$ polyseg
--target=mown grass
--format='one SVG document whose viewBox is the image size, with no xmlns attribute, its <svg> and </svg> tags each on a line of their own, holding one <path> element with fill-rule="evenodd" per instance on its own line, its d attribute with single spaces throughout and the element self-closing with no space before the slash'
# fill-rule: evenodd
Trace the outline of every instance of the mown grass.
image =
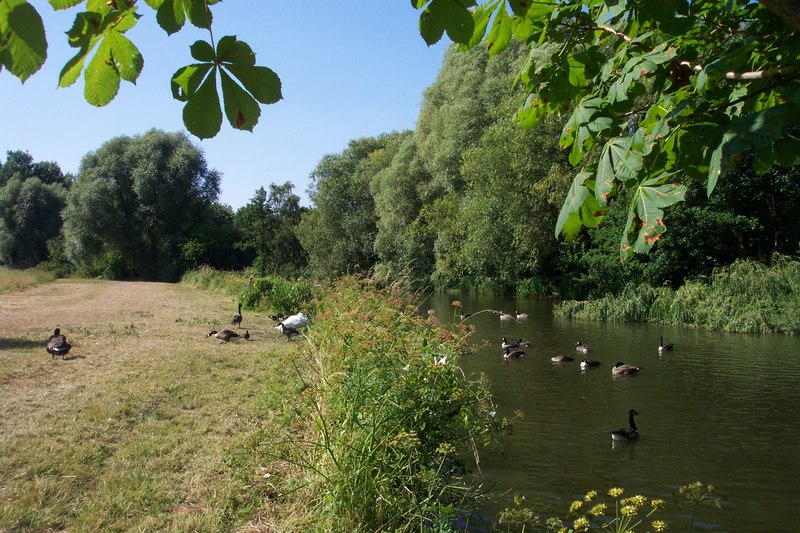
<svg viewBox="0 0 800 533">
<path fill-rule="evenodd" d="M 52 283 L 6 295 L 0 305 L 0 317 L 6 337 L 2 339 L 0 386 L 0 530 L 139 531 L 165 531 L 304 530 L 308 514 L 290 494 L 305 474 L 292 464 L 267 457 L 264 444 L 279 439 L 275 428 L 287 421 L 286 408 L 303 388 L 291 363 L 303 343 L 287 343 L 265 315 L 249 312 L 242 324 L 253 334 L 253 341 L 224 345 L 204 335 L 230 321 L 230 299 L 182 286 L 162 284 L 70 281 Z M 65 360 L 51 358 L 44 350 L 44 339 L 59 325 L 74 347 Z M 306 430 L 301 421 L 289 417 L 298 433 Z"/>
<path fill-rule="evenodd" d="M 23 270 L 13 269 L 4 266 L 0 266 L 0 293 L 5 293 L 10 291 L 14 291 L 53 281 L 56 277 L 54 273 L 48 271 L 37 269 L 27 269 Z"/>
<path fill-rule="evenodd" d="M 679 326 L 698 327 L 720 331 L 746 333 L 773 333 L 800 334 L 800 261 L 782 257 L 769 266 L 749 261 L 739 261 L 730 266 L 716 270 L 709 281 L 689 281 L 676 290 L 666 287 L 654 287 L 647 285 L 628 286 L 622 294 L 591 301 L 576 301 L 564 302 L 556 307 L 555 313 L 562 317 L 595 320 L 653 322 Z"/>
</svg>

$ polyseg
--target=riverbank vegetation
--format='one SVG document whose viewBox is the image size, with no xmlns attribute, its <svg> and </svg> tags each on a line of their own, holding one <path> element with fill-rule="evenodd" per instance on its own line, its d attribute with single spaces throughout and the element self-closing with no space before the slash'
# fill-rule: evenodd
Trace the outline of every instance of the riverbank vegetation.
<svg viewBox="0 0 800 533">
<path fill-rule="evenodd" d="M 688 281 L 676 290 L 666 287 L 653 287 L 647 284 L 629 285 L 618 295 L 609 295 L 592 301 L 570 301 L 561 303 L 555 307 L 555 315 L 571 318 L 610 321 L 650 322 L 689 327 L 700 327 L 712 330 L 745 333 L 774 333 L 797 334 L 800 330 L 800 262 L 785 258 L 776 258 L 771 267 L 748 261 L 738 261 L 729 266 L 715 270 L 707 281 Z"/>
<path fill-rule="evenodd" d="M 25 288 L 52 281 L 57 278 L 53 272 L 42 269 L 33 268 L 21 270 L 19 269 L 13 269 L 0 265 L 0 293 L 19 290 Z"/>
</svg>

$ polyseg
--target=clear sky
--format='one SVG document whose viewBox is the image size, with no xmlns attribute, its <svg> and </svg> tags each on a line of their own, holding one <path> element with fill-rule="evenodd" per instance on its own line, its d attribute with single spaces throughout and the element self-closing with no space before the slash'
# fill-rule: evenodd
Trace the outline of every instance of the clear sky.
<svg viewBox="0 0 800 533">
<path fill-rule="evenodd" d="M 282 78 L 283 101 L 262 108 L 261 118 L 253 133 L 233 130 L 225 119 L 220 133 L 213 140 L 192 139 L 204 152 L 209 167 L 223 173 L 220 201 L 236 209 L 247 203 L 258 187 L 290 180 L 305 205 L 307 201 L 308 176 L 324 155 L 343 151 L 351 139 L 415 127 L 423 92 L 436 78 L 447 44 L 445 39 L 429 48 L 418 33 L 418 13 L 407 0 L 357 0 L 332 2 L 320 0 L 227 0 L 213 7 L 215 39 L 232 34 L 252 45 L 258 65 L 271 67 Z M 172 98 L 169 85 L 170 76 L 180 67 L 193 62 L 187 46 L 198 39 L 208 40 L 208 32 L 188 26 L 170 38 L 156 25 L 154 12 L 141 1 L 142 20 L 127 34 L 144 55 L 144 67 L 136 86 L 124 81 L 115 100 L 103 108 L 94 108 L 83 100 L 83 77 L 70 88 L 58 88 L 58 73 L 75 51 L 68 46 L 64 32 L 70 28 L 77 9 L 55 13 L 46 1 L 31 0 L 44 19 L 49 44 L 47 61 L 42 69 L 22 84 L 7 72 L 0 72 L 0 100 L 2 123 L 0 130 L 0 159 L 5 160 L 7 150 L 28 151 L 36 161 L 55 161 L 63 171 L 77 173 L 82 157 L 115 136 L 142 134 L 152 128 L 183 132 L 182 103 Z"/>
</svg>

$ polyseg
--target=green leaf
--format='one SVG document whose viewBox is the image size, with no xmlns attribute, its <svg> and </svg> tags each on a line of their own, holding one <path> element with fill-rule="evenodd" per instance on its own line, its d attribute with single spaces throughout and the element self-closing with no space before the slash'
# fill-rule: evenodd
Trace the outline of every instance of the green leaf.
<svg viewBox="0 0 800 533">
<path fill-rule="evenodd" d="M 184 124 L 189 132 L 201 139 L 212 138 L 220 131 L 223 117 L 216 85 L 216 69 L 214 69 L 198 89 L 192 94 L 184 108 L 183 114 Z"/>
<path fill-rule="evenodd" d="M 213 62 L 216 58 L 214 50 L 209 42 L 199 40 L 191 45 L 190 50 L 191 56 L 196 60 L 206 62 Z"/>
<path fill-rule="evenodd" d="M 474 21 L 468 7 L 476 5 L 474 0 L 432 0 L 420 15 L 419 29 L 421 35 L 428 45 L 433 45 L 441 39 L 442 35 L 446 30 L 450 39 L 459 44 L 466 44 L 470 42 L 474 32 Z"/>
<path fill-rule="evenodd" d="M 496 55 L 506 49 L 511 42 L 512 28 L 511 21 L 507 11 L 505 3 L 501 3 L 495 15 L 493 23 L 487 38 L 487 49 L 490 56 Z"/>
<path fill-rule="evenodd" d="M 126 37 L 119 32 L 113 31 L 108 34 L 105 39 L 110 48 L 111 58 L 116 69 L 122 79 L 130 82 L 135 83 L 143 67 L 143 58 L 137 47 Z"/>
<path fill-rule="evenodd" d="M 23 0 L 5 0 L 0 3 L 0 56 L 0 63 L 23 82 L 40 69 L 47 57 L 47 45 L 44 27 L 42 20 L 35 8 Z"/>
<path fill-rule="evenodd" d="M 91 41 L 99 34 L 102 23 L 102 17 L 99 13 L 83 12 L 77 14 L 73 22 L 71 29 L 66 32 L 70 46 L 77 48 L 93 47 L 95 43 Z"/>
<path fill-rule="evenodd" d="M 181 101 L 188 101 L 195 93 L 198 89 L 208 73 L 212 69 L 213 65 L 208 62 L 203 64 L 195 64 L 186 66 L 176 71 L 171 80 L 171 87 L 174 99 Z"/>
<path fill-rule="evenodd" d="M 54 10 L 64 10 L 73 7 L 78 4 L 84 0 L 48 0 L 50 4 Z"/>
<path fill-rule="evenodd" d="M 108 39 L 104 39 L 100 44 L 96 53 L 87 66 L 84 75 L 85 84 L 84 91 L 84 96 L 88 103 L 99 107 L 107 104 L 115 97 L 118 92 L 120 83 L 120 77 L 114 65 L 111 55 L 111 47 Z"/>
<path fill-rule="evenodd" d="M 584 171 L 580 171 L 575 177 L 566 197 L 558 218 L 555 229 L 555 235 L 557 239 L 563 234 L 568 241 L 573 239 L 579 232 L 582 226 L 580 211 L 581 207 L 586 199 L 590 197 L 590 190 L 585 186 L 585 182 L 591 178 L 591 173 Z"/>
<path fill-rule="evenodd" d="M 254 98 L 243 89 L 221 68 L 221 82 L 225 113 L 231 126 L 237 129 L 251 131 L 257 123 L 260 116 L 260 107 Z"/>
<path fill-rule="evenodd" d="M 247 91 L 255 97 L 257 101 L 263 104 L 273 104 L 282 99 L 281 86 L 281 81 L 277 74 L 267 67 L 250 67 L 232 64 L 226 66 L 229 72 L 234 75 Z"/>
<path fill-rule="evenodd" d="M 627 229 L 621 244 L 621 252 L 623 256 L 630 255 L 631 249 L 629 242 L 630 236 L 636 234 L 636 239 L 631 250 L 636 253 L 647 253 L 667 229 L 663 217 L 663 209 L 684 200 L 687 187 L 674 183 L 663 183 L 672 175 L 666 174 L 644 181 L 637 189 L 632 200 L 628 216 Z"/>
<path fill-rule="evenodd" d="M 529 8 L 532 2 L 524 0 L 509 0 L 509 4 L 511 7 L 513 14 L 519 17 L 523 17 L 526 15 Z"/>
<path fill-rule="evenodd" d="M 174 34 L 182 28 L 185 23 L 186 17 L 183 5 L 183 0 L 164 0 L 157 9 L 157 14 L 156 19 L 160 27 L 166 31 L 170 35 Z"/>
<path fill-rule="evenodd" d="M 83 68 L 86 57 L 93 46 L 93 42 L 91 45 L 88 44 L 69 60 L 62 69 L 59 76 L 59 87 L 65 88 L 73 84 L 78 78 Z"/>
<path fill-rule="evenodd" d="M 249 45 L 243 41 L 237 40 L 236 36 L 223 36 L 220 40 L 217 46 L 217 57 L 220 61 L 247 66 L 255 66 L 256 56 Z"/>
<path fill-rule="evenodd" d="M 212 16 L 210 11 L 203 0 L 183 0 L 186 11 L 186 15 L 189 21 L 195 26 L 202 29 L 207 29 L 211 28 Z"/>
</svg>

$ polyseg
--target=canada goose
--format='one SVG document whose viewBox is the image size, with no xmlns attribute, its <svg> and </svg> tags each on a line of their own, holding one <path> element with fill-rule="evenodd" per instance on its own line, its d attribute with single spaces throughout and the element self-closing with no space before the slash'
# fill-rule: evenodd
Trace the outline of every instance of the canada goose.
<svg viewBox="0 0 800 533">
<path fill-rule="evenodd" d="M 582 370 L 585 370 L 591 367 L 596 367 L 601 365 L 600 361 L 593 360 L 589 360 L 585 358 L 581 361 L 580 366 Z"/>
<path fill-rule="evenodd" d="M 638 367 L 621 362 L 617 362 L 612 369 L 612 375 L 627 375 L 636 373 L 642 370 L 644 367 Z"/>
<path fill-rule="evenodd" d="M 559 363 L 573 361 L 574 359 L 573 357 L 566 355 L 556 355 L 558 356 L 551 357 L 551 361 L 554 362 Z"/>
<path fill-rule="evenodd" d="M 670 351 L 673 350 L 674 346 L 672 343 L 665 345 L 664 346 L 663 340 L 663 336 L 661 336 L 660 339 L 660 344 L 658 350 L 659 354 L 661 354 L 666 351 Z"/>
<path fill-rule="evenodd" d="M 249 330 L 246 330 L 244 335 L 243 336 L 243 337 L 245 340 L 249 340 L 251 336 L 250 337 Z"/>
<path fill-rule="evenodd" d="M 286 317 L 285 315 L 281 314 L 277 314 L 275 315 L 269 315 L 269 318 L 275 322 L 279 322 L 283 321 Z"/>
<path fill-rule="evenodd" d="M 636 425 L 634 420 L 634 416 L 639 414 L 632 408 L 629 412 L 629 428 L 622 428 L 611 432 L 612 438 L 614 440 L 633 440 L 639 437 L 638 429 Z"/>
<path fill-rule="evenodd" d="M 509 359 L 518 359 L 525 355 L 524 351 L 517 350 L 511 351 L 510 348 L 506 347 L 505 349 L 504 347 L 504 356 L 503 354 L 504 359 L 508 360 Z"/>
<path fill-rule="evenodd" d="M 501 322 L 502 321 L 506 321 L 515 320 L 515 317 L 512 315 L 501 311 L 502 312 L 499 312 Z"/>
<path fill-rule="evenodd" d="M 48 339 L 46 346 L 46 351 L 51 354 L 54 359 L 56 355 L 64 356 L 71 350 L 71 346 L 67 341 L 66 337 L 62 335 L 59 328 L 56 328 L 53 334 Z"/>
<path fill-rule="evenodd" d="M 288 326 L 281 322 L 278 327 L 282 334 L 286 335 L 288 340 L 290 341 L 293 335 L 297 335 L 300 333 L 296 328 Z"/>
<path fill-rule="evenodd" d="M 241 325 L 241 324 L 243 317 L 241 313 L 241 310 L 242 306 L 240 302 L 238 305 L 238 310 L 237 314 L 234 315 L 231 321 L 231 324 L 236 326 L 238 329 Z"/>
<path fill-rule="evenodd" d="M 501 346 L 504 350 L 508 348 L 516 348 L 520 346 L 520 342 L 519 341 L 515 342 L 509 342 L 506 337 L 503 337 L 502 340 Z"/>
<path fill-rule="evenodd" d="M 526 313 L 521 313 L 517 310 L 518 311 L 515 311 L 516 320 L 519 321 L 523 321 L 528 319 L 529 315 Z"/>
<path fill-rule="evenodd" d="M 462 320 L 462 321 L 474 315 L 472 314 L 474 313 L 466 313 L 462 311 L 460 314 L 460 320 Z"/>
<path fill-rule="evenodd" d="M 239 338 L 240 336 L 239 334 L 233 331 L 226 329 L 219 331 L 210 331 L 206 338 L 213 336 L 222 341 L 220 342 L 226 343 L 231 340 Z"/>
<path fill-rule="evenodd" d="M 531 343 L 530 342 L 523 338 L 522 338 L 518 341 L 520 347 L 530 347 L 531 345 Z"/>
<path fill-rule="evenodd" d="M 576 341 L 576 350 L 581 353 L 583 354 L 587 354 L 590 350 L 589 346 L 585 344 L 580 341 Z"/>
</svg>

